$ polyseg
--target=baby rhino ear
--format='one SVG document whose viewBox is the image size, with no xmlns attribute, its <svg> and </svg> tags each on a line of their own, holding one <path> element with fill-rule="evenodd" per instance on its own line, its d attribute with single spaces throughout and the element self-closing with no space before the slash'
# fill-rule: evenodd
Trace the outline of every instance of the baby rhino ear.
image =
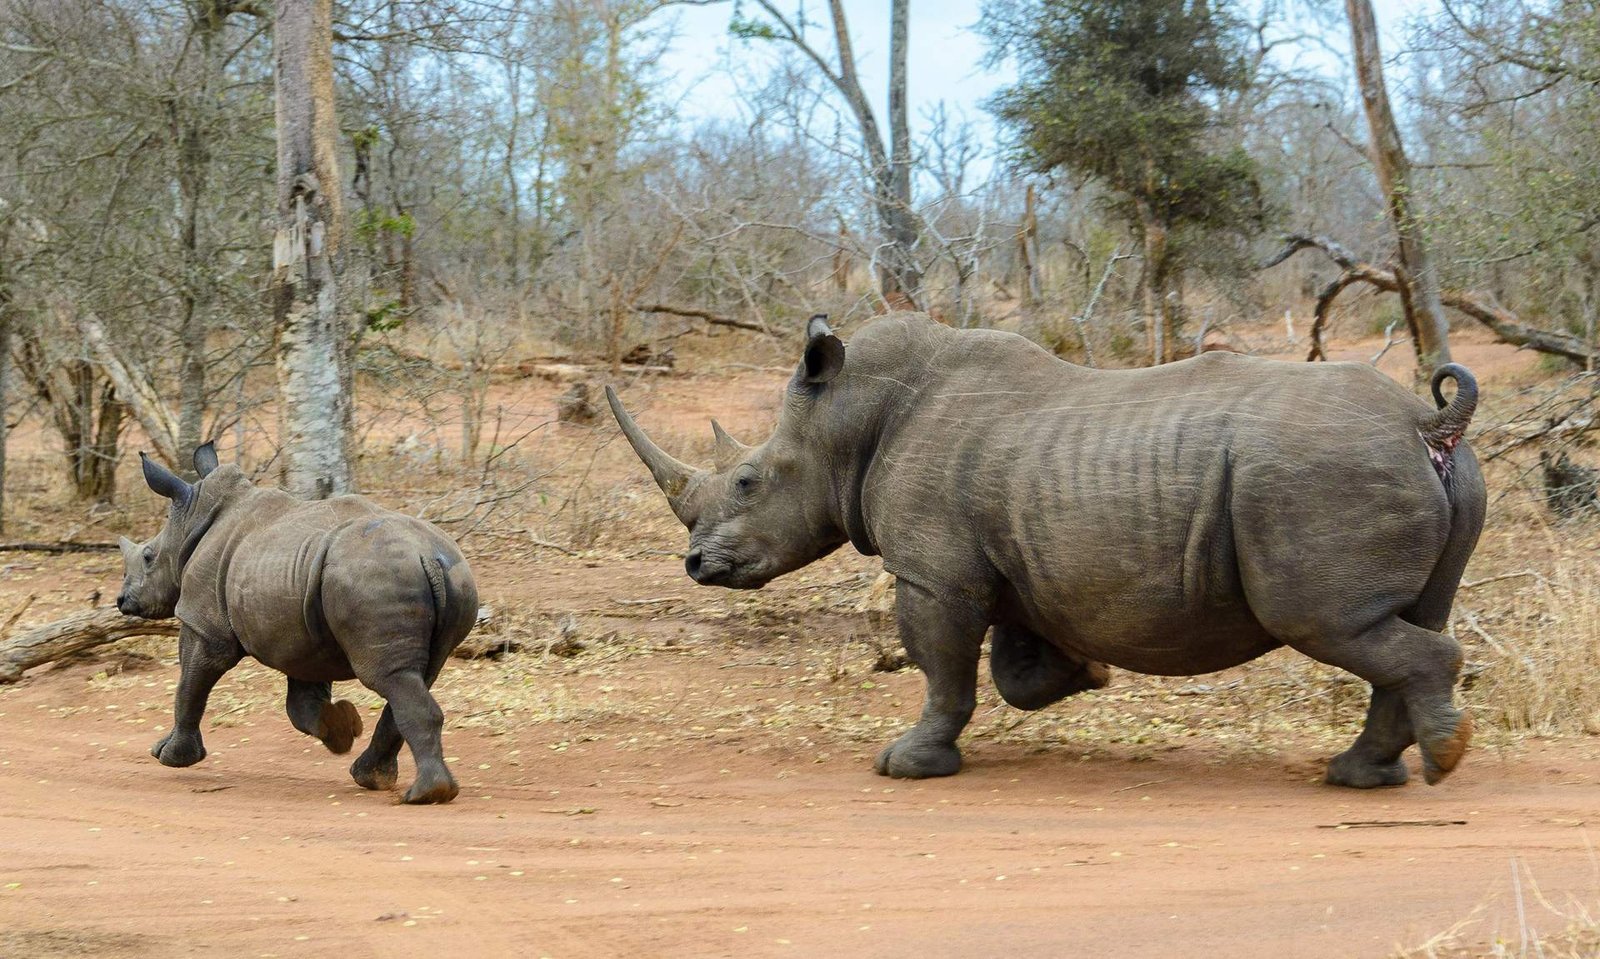
<svg viewBox="0 0 1600 959">
<path fill-rule="evenodd" d="M 151 490 L 181 506 L 187 504 L 192 494 L 192 488 L 189 484 L 141 451 L 140 455 L 145 480 Z"/>
<path fill-rule="evenodd" d="M 845 358 L 845 346 L 827 325 L 827 314 L 818 314 L 811 317 L 807 325 L 807 341 L 804 354 L 802 379 L 805 383 L 819 385 L 831 381 L 841 371 Z"/>
<path fill-rule="evenodd" d="M 218 467 L 219 463 L 213 442 L 209 441 L 196 448 L 193 454 L 193 466 L 199 477 L 203 479 Z"/>
</svg>

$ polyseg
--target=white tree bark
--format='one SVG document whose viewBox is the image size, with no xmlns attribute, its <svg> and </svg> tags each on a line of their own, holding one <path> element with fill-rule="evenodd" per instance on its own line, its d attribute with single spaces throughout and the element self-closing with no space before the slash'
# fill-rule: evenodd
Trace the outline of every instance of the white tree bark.
<svg viewBox="0 0 1600 959">
<path fill-rule="evenodd" d="M 351 490 L 352 480 L 348 454 L 349 396 L 343 374 L 345 331 L 338 311 L 336 272 L 341 238 L 342 212 L 336 156 L 337 126 L 334 111 L 332 54 L 331 0 L 278 0 L 274 34 L 279 208 L 274 247 L 274 308 L 278 334 L 278 372 L 283 485 L 298 495 L 320 498 Z"/>
</svg>

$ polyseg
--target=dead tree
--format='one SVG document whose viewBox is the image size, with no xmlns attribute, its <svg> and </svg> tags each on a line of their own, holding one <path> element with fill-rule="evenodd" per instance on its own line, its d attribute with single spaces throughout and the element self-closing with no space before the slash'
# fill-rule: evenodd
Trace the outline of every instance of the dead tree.
<svg viewBox="0 0 1600 959">
<path fill-rule="evenodd" d="M 1369 151 L 1397 239 L 1399 264 L 1393 273 L 1416 350 L 1419 369 L 1430 370 L 1450 361 L 1448 326 L 1443 309 L 1437 273 L 1431 263 L 1417 210 L 1410 166 L 1388 98 L 1383 72 L 1377 29 L 1370 0 L 1347 0 L 1355 68 L 1370 131 Z"/>
<path fill-rule="evenodd" d="M 1285 237 L 1285 247 L 1261 264 L 1263 269 L 1280 264 L 1300 250 L 1321 249 L 1341 267 L 1342 272 L 1317 294 L 1308 360 L 1326 359 L 1324 335 L 1330 309 L 1339 294 L 1352 285 L 1365 283 L 1385 292 L 1402 293 L 1403 285 L 1395 268 L 1374 265 L 1357 257 L 1340 243 L 1326 236 L 1307 234 L 1291 234 Z M 1491 293 L 1450 290 L 1440 290 L 1441 302 L 1490 328 L 1502 342 L 1560 356 L 1582 365 L 1595 360 L 1595 348 L 1581 337 L 1558 331 L 1540 329 L 1524 323 L 1516 313 L 1498 303 Z"/>
</svg>

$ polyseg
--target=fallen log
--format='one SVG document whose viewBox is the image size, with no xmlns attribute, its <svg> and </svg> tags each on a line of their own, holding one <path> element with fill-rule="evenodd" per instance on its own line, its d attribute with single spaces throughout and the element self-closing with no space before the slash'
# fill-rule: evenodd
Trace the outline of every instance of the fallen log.
<svg viewBox="0 0 1600 959">
<path fill-rule="evenodd" d="M 180 626 L 176 619 L 146 620 L 124 615 L 115 608 L 107 606 L 83 611 L 53 622 L 23 630 L 0 644 L 0 685 L 17 682 L 25 670 L 63 658 L 79 651 L 137 636 L 176 636 Z"/>
<path fill-rule="evenodd" d="M 57 542 L 28 542 L 0 543 L 0 552 L 33 552 L 55 554 L 106 552 L 116 552 L 120 549 L 118 543 L 73 542 L 59 541 Z"/>
</svg>

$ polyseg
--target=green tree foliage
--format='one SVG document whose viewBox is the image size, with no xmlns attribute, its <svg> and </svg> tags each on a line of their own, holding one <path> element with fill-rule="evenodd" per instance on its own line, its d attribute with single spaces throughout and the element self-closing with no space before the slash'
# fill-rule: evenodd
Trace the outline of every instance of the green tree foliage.
<svg viewBox="0 0 1600 959">
<path fill-rule="evenodd" d="M 1152 354 L 1157 363 L 1172 356 L 1169 340 L 1182 320 L 1175 303 L 1185 269 L 1222 240 L 1246 240 L 1263 228 L 1268 214 L 1256 163 L 1242 145 L 1236 106 L 1253 87 L 1259 60 L 1250 48 L 1250 30 L 1226 5 L 1195 0 L 993 0 L 986 6 L 983 25 L 996 59 L 1016 58 L 1020 80 L 996 95 L 991 107 L 1012 136 L 1015 162 L 1040 173 L 1062 171 L 1105 188 L 1111 210 L 1140 236 L 1144 246 L 1145 308 Z"/>
</svg>

